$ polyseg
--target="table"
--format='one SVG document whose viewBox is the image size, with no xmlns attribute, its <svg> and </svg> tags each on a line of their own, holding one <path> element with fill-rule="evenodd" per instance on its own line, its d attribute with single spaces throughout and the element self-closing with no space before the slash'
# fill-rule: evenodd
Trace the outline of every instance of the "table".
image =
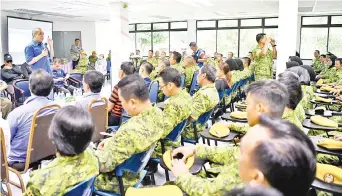
<svg viewBox="0 0 342 196">
<path fill-rule="evenodd" d="M 342 185 L 328 183 L 324 182 L 321 180 L 316 178 L 312 184 L 311 186 L 315 189 L 326 191 L 329 191 L 327 192 L 332 193 L 338 195 L 342 195 Z"/>
<path fill-rule="evenodd" d="M 325 138 L 318 136 L 314 136 L 310 137 L 310 138 L 314 145 L 317 153 L 327 154 L 330 155 L 337 156 L 341 158 L 342 158 L 342 150 L 330 150 L 319 146 L 318 147 L 317 142 L 320 140 Z"/>
<path fill-rule="evenodd" d="M 324 94 L 328 94 L 328 95 L 332 93 L 325 91 L 321 91 L 319 88 L 318 90 L 317 88 L 316 93 Z"/>
<path fill-rule="evenodd" d="M 215 142 L 216 147 L 217 145 L 217 141 L 224 142 L 229 142 L 234 141 L 234 145 L 235 143 L 234 138 L 238 138 L 236 137 L 243 135 L 239 133 L 234 131 L 230 131 L 230 134 L 228 136 L 221 138 L 216 137 L 212 135 L 209 133 L 209 129 L 204 129 L 206 130 L 202 131 L 200 135 L 205 139 L 207 139 L 207 142 L 210 147 L 210 140 L 214 140 Z"/>
<path fill-rule="evenodd" d="M 200 158 L 196 157 L 195 157 L 195 161 L 193 165 L 190 169 L 189 172 L 192 174 L 198 174 L 201 170 L 203 165 L 207 162 L 209 162 L 205 159 Z M 167 167 L 163 161 L 162 157 L 160 160 L 160 166 L 164 169 L 169 171 L 171 170 Z"/>
<path fill-rule="evenodd" d="M 312 123 L 310 119 L 304 119 L 303 123 L 302 124 L 304 128 L 313 129 L 325 131 L 328 137 L 329 137 L 329 136 L 328 132 L 331 131 L 335 131 L 336 129 L 337 128 L 330 127 L 326 127 L 315 124 L 313 122 Z"/>
<path fill-rule="evenodd" d="M 165 103 L 164 102 L 160 102 L 155 105 L 162 110 L 166 109 L 165 108 Z"/>
<path fill-rule="evenodd" d="M 223 114 L 221 118 L 225 120 L 228 120 L 234 122 L 247 123 L 248 122 L 247 119 L 242 119 L 232 118 L 230 115 L 230 113 L 226 113 L 224 114 Z"/>
<path fill-rule="evenodd" d="M 315 114 L 315 110 L 306 110 L 305 113 L 307 116 L 313 116 L 318 115 L 320 114 Z M 333 112 L 328 110 L 325 110 L 323 116 L 326 117 L 332 117 L 333 116 Z"/>
<path fill-rule="evenodd" d="M 334 98 L 335 100 L 336 96 L 334 95 L 329 93 L 329 94 L 315 93 L 315 95 L 323 98 Z"/>
</svg>

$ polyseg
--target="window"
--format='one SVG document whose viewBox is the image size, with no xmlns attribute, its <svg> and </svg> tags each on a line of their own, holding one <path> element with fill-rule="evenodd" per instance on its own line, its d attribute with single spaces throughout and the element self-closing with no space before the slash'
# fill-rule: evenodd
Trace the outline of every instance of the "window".
<svg viewBox="0 0 342 196">
<path fill-rule="evenodd" d="M 165 32 L 153 32 L 153 50 L 156 51 L 162 51 L 166 52 L 167 55 L 169 51 L 169 31 Z"/>
<path fill-rule="evenodd" d="M 217 33 L 217 52 L 223 54 L 223 56 L 227 56 L 228 52 L 233 52 L 235 56 L 238 56 L 238 29 L 234 29 L 230 30 L 218 30 Z"/>
<path fill-rule="evenodd" d="M 141 55 L 143 56 L 147 56 L 148 54 L 148 49 L 149 51 L 152 47 L 151 40 L 151 32 L 143 32 L 139 33 L 136 33 L 136 49 L 139 49 L 141 51 Z"/>
<path fill-rule="evenodd" d="M 246 20 L 241 20 L 241 26 L 259 26 L 263 25 L 261 23 L 262 19 L 248 19 Z"/>
<path fill-rule="evenodd" d="M 187 31 L 171 31 L 170 34 L 170 50 L 172 51 L 176 51 L 181 53 L 182 52 L 187 50 L 189 44 L 187 40 Z"/>
<path fill-rule="evenodd" d="M 151 30 L 151 24 L 137 24 L 137 30 Z"/>
<path fill-rule="evenodd" d="M 334 54 L 338 57 L 342 57 L 342 48 L 341 43 L 342 27 L 331 27 L 329 33 L 329 45 L 328 51 Z"/>
<path fill-rule="evenodd" d="M 199 47 L 205 50 L 207 55 L 213 56 L 216 51 L 216 41 L 215 43 L 216 37 L 216 30 L 201 30 L 197 31 L 197 42 Z"/>
<path fill-rule="evenodd" d="M 332 16 L 331 20 L 331 24 L 342 24 L 342 16 Z"/>
<path fill-rule="evenodd" d="M 266 28 L 268 29 L 264 29 L 264 33 L 268 36 L 269 36 L 274 39 L 277 41 L 275 42 L 280 41 L 276 38 L 278 38 L 278 28 Z"/>
<path fill-rule="evenodd" d="M 277 26 L 278 24 L 278 18 L 266 18 L 265 21 L 265 26 Z"/>
<path fill-rule="evenodd" d="M 301 58 L 308 59 L 312 59 L 314 50 L 320 50 L 322 54 L 326 53 L 327 47 L 328 32 L 328 28 L 312 28 L 304 27 L 306 28 L 302 28 L 301 35 L 301 45 L 300 50 Z"/>
<path fill-rule="evenodd" d="M 216 21 L 197 21 L 197 28 L 215 28 L 216 26 Z"/>
<path fill-rule="evenodd" d="M 302 25 L 312 25 L 327 24 L 328 22 L 328 17 L 326 16 L 322 17 L 303 17 L 302 20 Z"/>
<path fill-rule="evenodd" d="M 178 29 L 187 28 L 187 22 L 171 22 L 171 29 Z"/>
<path fill-rule="evenodd" d="M 221 27 L 237 27 L 238 25 L 238 20 L 222 20 L 218 21 L 218 25 L 219 29 Z"/>
<path fill-rule="evenodd" d="M 135 42 L 136 34 L 134 33 L 129 33 L 130 37 L 130 40 L 132 44 L 131 49 L 131 50 L 135 52 L 136 46 L 135 47 L 136 40 Z"/>
<path fill-rule="evenodd" d="M 129 25 L 129 31 L 135 31 L 135 25 Z"/>
<path fill-rule="evenodd" d="M 168 23 L 154 23 L 153 25 L 153 29 L 156 30 L 161 30 L 168 29 Z"/>
<path fill-rule="evenodd" d="M 257 34 L 262 32 L 262 29 L 241 29 L 240 32 L 240 50 L 239 54 L 240 56 L 244 56 L 248 55 L 248 52 L 253 50 L 256 46 L 257 44 L 256 40 L 256 36 Z"/>
</svg>

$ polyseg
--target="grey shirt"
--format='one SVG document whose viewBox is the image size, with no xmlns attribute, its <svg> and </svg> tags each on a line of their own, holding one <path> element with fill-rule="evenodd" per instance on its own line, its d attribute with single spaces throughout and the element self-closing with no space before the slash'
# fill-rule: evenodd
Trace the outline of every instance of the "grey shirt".
<svg viewBox="0 0 342 196">
<path fill-rule="evenodd" d="M 95 99 L 99 99 L 101 98 L 100 93 L 87 93 L 89 94 L 85 94 L 81 99 L 76 102 L 76 106 L 79 107 L 81 107 L 87 110 L 88 110 L 88 106 L 91 101 Z"/>
</svg>

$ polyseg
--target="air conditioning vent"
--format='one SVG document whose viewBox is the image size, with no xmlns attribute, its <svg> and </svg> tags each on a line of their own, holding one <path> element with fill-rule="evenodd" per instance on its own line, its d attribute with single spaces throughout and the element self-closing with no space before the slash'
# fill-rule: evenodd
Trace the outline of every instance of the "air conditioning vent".
<svg viewBox="0 0 342 196">
<path fill-rule="evenodd" d="M 15 11 L 28 14 L 41 15 L 56 16 L 68 18 L 76 18 L 81 16 L 70 15 L 68 14 L 64 14 L 53 12 L 47 12 L 35 10 L 25 9 L 14 9 L 14 11 Z"/>
<path fill-rule="evenodd" d="M 298 10 L 298 12 L 312 12 L 313 8 L 314 7 L 299 7 Z"/>
</svg>

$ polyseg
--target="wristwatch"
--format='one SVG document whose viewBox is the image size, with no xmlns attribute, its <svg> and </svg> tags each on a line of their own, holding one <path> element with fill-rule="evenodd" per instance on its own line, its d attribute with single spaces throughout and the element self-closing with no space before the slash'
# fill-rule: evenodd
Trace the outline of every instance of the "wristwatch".
<svg viewBox="0 0 342 196">
<path fill-rule="evenodd" d="M 272 47 L 276 47 L 278 45 L 274 44 L 276 45 L 272 45 Z"/>
</svg>

